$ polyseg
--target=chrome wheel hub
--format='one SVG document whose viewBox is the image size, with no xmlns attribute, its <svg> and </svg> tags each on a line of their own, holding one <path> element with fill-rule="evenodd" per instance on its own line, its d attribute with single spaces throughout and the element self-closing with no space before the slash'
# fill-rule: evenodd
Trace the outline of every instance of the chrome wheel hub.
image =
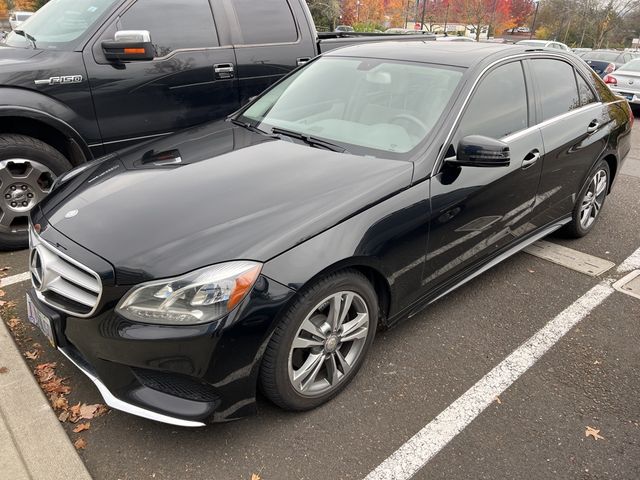
<svg viewBox="0 0 640 480">
<path fill-rule="evenodd" d="M 599 214 L 605 199 L 607 193 L 608 181 L 608 176 L 606 170 L 600 170 L 593 176 L 582 201 L 580 215 L 580 223 L 583 229 L 589 228 L 595 221 Z"/>
<path fill-rule="evenodd" d="M 28 212 L 50 192 L 55 176 L 51 170 L 43 164 L 27 159 L 8 159 L 0 162 L 0 191 L 2 195 L 0 202 L 0 233 L 14 233 L 26 231 L 28 223 Z"/>
<path fill-rule="evenodd" d="M 289 378 L 293 387 L 297 392 L 306 396 L 317 396 L 322 395 L 333 389 L 344 380 L 356 363 L 364 350 L 369 331 L 369 311 L 362 297 L 354 292 L 344 291 L 328 296 L 312 310 L 303 321 L 291 345 L 288 362 Z"/>
</svg>

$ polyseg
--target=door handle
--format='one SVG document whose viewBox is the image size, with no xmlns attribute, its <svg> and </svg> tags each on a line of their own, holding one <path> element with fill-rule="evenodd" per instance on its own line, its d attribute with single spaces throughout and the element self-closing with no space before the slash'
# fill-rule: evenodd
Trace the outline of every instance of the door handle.
<svg viewBox="0 0 640 480">
<path fill-rule="evenodd" d="M 590 134 L 594 133 L 595 132 L 600 128 L 600 124 L 597 120 L 593 120 L 589 125 L 587 128 L 587 133 Z"/>
<path fill-rule="evenodd" d="M 540 153 L 538 149 L 534 149 L 525 156 L 522 163 L 522 169 L 525 170 L 536 164 L 540 157 Z"/>
<path fill-rule="evenodd" d="M 228 79 L 234 77 L 235 69 L 234 65 L 231 63 L 224 63 L 220 64 L 214 64 L 214 71 L 217 79 Z"/>
<path fill-rule="evenodd" d="M 301 66 L 304 65 L 310 61 L 312 59 L 309 57 L 302 57 L 297 59 L 297 66 Z"/>
</svg>

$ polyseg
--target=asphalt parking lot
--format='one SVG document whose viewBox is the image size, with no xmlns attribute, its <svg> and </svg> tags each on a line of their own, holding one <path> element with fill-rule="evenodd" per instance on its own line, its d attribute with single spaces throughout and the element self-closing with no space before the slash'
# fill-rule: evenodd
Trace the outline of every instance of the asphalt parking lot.
<svg viewBox="0 0 640 480">
<path fill-rule="evenodd" d="M 313 479 L 409 478 L 388 473 L 401 471 L 394 453 L 459 399 L 521 345 L 555 319 L 572 315 L 577 324 L 550 346 L 531 368 L 526 368 L 485 409 L 470 415 L 460 431 L 427 430 L 422 439 L 431 444 L 444 439 L 423 467 L 421 461 L 414 478 L 479 479 L 523 478 L 640 479 L 640 347 L 640 300 L 614 290 L 586 309 L 582 298 L 595 287 L 625 276 L 620 266 L 640 248 L 640 123 L 634 126 L 634 148 L 593 233 L 579 241 L 568 241 L 555 235 L 546 240 L 610 261 L 617 265 L 599 277 L 589 276 L 522 252 L 474 280 L 396 328 L 378 334 L 367 362 L 351 386 L 329 404 L 308 413 L 282 412 L 262 398 L 257 416 L 235 422 L 191 430 L 155 423 L 114 411 L 91 421 L 90 430 L 73 434 L 74 424 L 64 423 L 72 442 L 82 436 L 88 445 L 79 452 L 95 479 L 191 478 L 196 479 L 250 479 L 254 473 L 266 480 Z M 44 362 L 57 362 L 57 372 L 71 388 L 69 403 L 101 403 L 101 397 L 91 382 L 48 345 L 41 334 L 26 327 L 17 337 L 23 352 L 39 351 L 37 359 L 27 361 L 31 367 Z M 1 317 L 26 319 L 24 295 L 29 283 L 21 282 L 2 287 L 6 304 Z M 27 270 L 27 252 L 0 253 L 0 264 L 7 279 Z M 417 449 L 407 448 L 405 452 L 411 462 L 423 454 Z M 600 439 L 584 436 L 587 426 L 599 430 Z M 375 468 L 389 458 L 387 474 Z"/>
</svg>

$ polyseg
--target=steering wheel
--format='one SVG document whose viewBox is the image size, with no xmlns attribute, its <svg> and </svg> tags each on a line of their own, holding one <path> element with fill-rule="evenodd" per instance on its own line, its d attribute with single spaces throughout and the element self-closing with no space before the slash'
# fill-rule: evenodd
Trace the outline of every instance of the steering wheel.
<svg viewBox="0 0 640 480">
<path fill-rule="evenodd" d="M 396 115 L 388 121 L 391 123 L 399 123 L 401 124 L 407 122 L 412 124 L 414 128 L 416 136 L 421 136 L 425 134 L 429 130 L 425 123 L 418 118 L 413 115 L 405 113 Z M 419 127 L 416 130 L 415 127 Z"/>
</svg>

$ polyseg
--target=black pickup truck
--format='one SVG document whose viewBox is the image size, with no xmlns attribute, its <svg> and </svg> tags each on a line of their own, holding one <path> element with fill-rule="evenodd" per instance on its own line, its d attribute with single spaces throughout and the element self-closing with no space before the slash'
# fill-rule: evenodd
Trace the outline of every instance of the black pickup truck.
<svg viewBox="0 0 640 480">
<path fill-rule="evenodd" d="M 0 249 L 13 249 L 27 246 L 27 218 L 29 210 L 48 193 L 56 176 L 82 163 L 125 147 L 228 115 L 283 76 L 322 52 L 351 44 L 384 40 L 407 41 L 416 39 L 415 35 L 389 36 L 361 36 L 353 34 L 318 34 L 305 0 L 52 0 L 0 43 L 0 228 Z"/>
</svg>

